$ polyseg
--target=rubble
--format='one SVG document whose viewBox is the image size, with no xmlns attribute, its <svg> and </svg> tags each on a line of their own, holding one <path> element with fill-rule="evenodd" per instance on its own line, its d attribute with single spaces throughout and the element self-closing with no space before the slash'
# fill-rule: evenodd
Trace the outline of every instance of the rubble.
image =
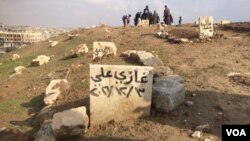
<svg viewBox="0 0 250 141">
<path fill-rule="evenodd" d="M 200 125 L 195 128 L 196 131 L 205 131 L 209 132 L 210 130 L 210 125 L 208 124 L 203 124 L 205 125 Z"/>
<path fill-rule="evenodd" d="M 145 66 L 164 66 L 163 62 L 159 58 L 154 56 L 152 53 L 144 51 L 136 51 L 138 52 L 134 52 L 130 53 L 130 56 L 128 56 L 132 59 L 135 59 L 136 60 Z"/>
<path fill-rule="evenodd" d="M 81 44 L 79 45 L 78 46 L 78 47 L 72 50 L 71 51 L 71 55 L 74 56 L 78 57 L 87 53 L 88 53 L 88 49 L 89 50 L 86 44 Z"/>
<path fill-rule="evenodd" d="M 26 71 L 26 67 L 22 66 L 19 66 L 14 69 L 14 74 L 11 75 L 10 78 L 14 77 L 14 76 L 22 74 L 25 69 Z"/>
<path fill-rule="evenodd" d="M 13 61 L 19 59 L 20 57 L 20 55 L 16 54 L 14 54 L 13 53 L 12 58 Z"/>
<path fill-rule="evenodd" d="M 201 137 L 202 132 L 200 131 L 196 131 L 192 133 L 191 137 L 200 139 Z"/>
<path fill-rule="evenodd" d="M 32 66 L 40 66 L 45 64 L 49 62 L 50 61 L 50 57 L 49 56 L 41 55 L 39 56 L 35 59 L 32 60 L 31 65 Z"/>
<path fill-rule="evenodd" d="M 67 137 L 74 136 L 80 136 L 84 134 L 84 133 L 87 129 L 89 125 L 89 118 L 86 112 L 86 108 L 83 106 L 81 107 L 75 108 L 65 111 L 54 114 L 52 122 L 52 128 L 57 138 L 58 137 L 62 137 L 67 136 Z"/>
<path fill-rule="evenodd" d="M 56 100 L 61 93 L 62 92 L 68 89 L 69 89 L 68 81 L 65 79 L 59 79 L 55 80 L 52 80 L 48 86 L 47 86 L 45 94 L 46 94 L 46 97 L 44 99 L 44 103 L 47 105 L 52 105 Z"/>
</svg>

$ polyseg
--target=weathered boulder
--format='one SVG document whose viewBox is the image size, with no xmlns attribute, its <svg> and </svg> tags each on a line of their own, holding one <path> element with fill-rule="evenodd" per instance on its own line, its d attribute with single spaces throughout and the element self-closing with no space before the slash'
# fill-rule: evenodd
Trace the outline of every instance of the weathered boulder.
<svg viewBox="0 0 250 141">
<path fill-rule="evenodd" d="M 36 135 L 35 141 L 56 141 L 56 139 L 53 132 L 52 128 L 51 121 L 45 121 L 42 125 L 40 129 Z"/>
<path fill-rule="evenodd" d="M 12 58 L 13 61 L 19 59 L 20 57 L 20 55 L 16 54 L 14 54 L 13 53 Z"/>
<path fill-rule="evenodd" d="M 40 66 L 49 62 L 50 58 L 49 56 L 41 55 L 39 56 L 35 59 L 32 60 L 31 65 L 32 66 Z"/>
<path fill-rule="evenodd" d="M 200 139 L 202 134 L 202 132 L 200 131 L 196 131 L 192 133 L 191 137 Z"/>
<path fill-rule="evenodd" d="M 93 60 L 102 58 L 104 56 L 116 56 L 117 52 L 117 48 L 113 42 L 94 42 L 93 45 Z"/>
<path fill-rule="evenodd" d="M 164 39 L 168 38 L 170 35 L 166 32 L 158 32 L 156 33 L 157 37 Z"/>
<path fill-rule="evenodd" d="M 56 137 L 60 138 L 66 136 L 82 136 L 87 129 L 89 124 L 89 118 L 86 112 L 86 108 L 84 106 L 82 107 L 75 108 L 65 111 L 54 114 L 52 122 L 52 128 L 56 136 Z"/>
<path fill-rule="evenodd" d="M 153 87 L 153 97 L 152 104 L 156 111 L 163 112 L 165 113 L 173 110 L 177 107 L 184 102 L 185 98 L 185 84 L 181 83 L 177 80 L 167 76 L 165 76 L 161 77 L 155 78 L 155 83 Z"/>
<path fill-rule="evenodd" d="M 10 78 L 14 77 L 14 76 L 22 74 L 24 70 L 25 70 L 27 69 L 23 66 L 19 66 L 14 69 L 14 74 L 11 75 Z"/>
<path fill-rule="evenodd" d="M 78 46 L 78 47 L 72 50 L 71 49 L 71 54 L 72 56 L 76 56 L 77 57 L 85 54 L 88 53 L 88 48 L 86 44 L 81 44 L 79 45 Z"/>
<path fill-rule="evenodd" d="M 19 66 L 14 69 L 14 70 L 16 74 L 22 74 L 23 71 L 26 70 L 26 67 L 22 66 Z"/>
<path fill-rule="evenodd" d="M 122 52 L 120 56 L 123 57 L 130 57 L 130 54 L 134 53 L 135 54 L 138 52 L 135 50 L 128 50 L 124 52 Z"/>
<path fill-rule="evenodd" d="M 190 41 L 186 38 L 176 38 L 172 40 L 174 41 L 172 42 L 177 43 L 189 43 Z"/>
<path fill-rule="evenodd" d="M 250 73 L 230 73 L 226 76 L 228 76 L 232 82 L 242 84 L 248 86 L 250 86 Z"/>
<path fill-rule="evenodd" d="M 58 41 L 54 41 L 50 40 L 49 39 L 50 47 L 53 47 L 57 45 L 58 43 Z"/>
<path fill-rule="evenodd" d="M 68 89 L 69 89 L 68 81 L 65 79 L 59 79 L 55 80 L 52 80 L 48 86 L 47 86 L 45 94 L 46 94 L 46 97 L 44 99 L 44 103 L 47 105 L 52 105 L 56 100 L 61 93 L 62 92 Z"/>
<path fill-rule="evenodd" d="M 155 57 L 152 53 L 144 51 L 137 51 L 136 53 L 132 53 L 130 54 L 130 58 L 133 58 L 137 60 L 145 66 L 162 66 L 164 65 L 162 61 L 163 60 L 161 60 L 157 57 Z"/>
</svg>

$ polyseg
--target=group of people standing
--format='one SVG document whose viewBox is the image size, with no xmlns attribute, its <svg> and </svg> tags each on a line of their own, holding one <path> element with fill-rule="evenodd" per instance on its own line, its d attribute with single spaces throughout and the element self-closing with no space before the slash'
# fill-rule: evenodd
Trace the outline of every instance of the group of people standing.
<svg viewBox="0 0 250 141">
<path fill-rule="evenodd" d="M 134 19 L 134 25 L 136 26 L 141 25 L 141 21 L 144 20 L 149 20 L 149 24 L 151 25 L 155 24 L 160 23 L 160 18 L 157 12 L 155 11 L 157 10 L 152 11 L 151 9 L 150 11 L 148 6 L 147 5 L 143 11 L 143 13 L 141 12 L 137 12 Z M 165 6 L 163 18 L 165 19 L 163 19 L 165 24 L 167 25 L 171 25 L 173 22 L 173 18 L 169 8 L 168 8 L 166 4 Z M 128 15 L 124 15 L 122 18 L 124 25 L 124 27 L 128 25 L 130 22 L 131 15 L 129 13 Z M 180 24 L 180 21 L 179 22 Z"/>
<path fill-rule="evenodd" d="M 145 6 L 147 7 L 143 10 L 143 14 L 142 12 L 137 12 L 135 16 L 134 21 L 135 26 L 141 25 L 140 24 L 141 20 L 149 20 L 149 24 L 155 24 L 160 22 L 160 19 L 158 14 L 154 9 L 154 12 L 149 10 L 148 6 Z"/>
</svg>

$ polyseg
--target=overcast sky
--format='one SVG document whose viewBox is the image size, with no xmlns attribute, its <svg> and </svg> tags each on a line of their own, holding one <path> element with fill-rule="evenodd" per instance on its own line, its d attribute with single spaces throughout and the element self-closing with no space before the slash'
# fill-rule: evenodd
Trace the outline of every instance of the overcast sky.
<svg viewBox="0 0 250 141">
<path fill-rule="evenodd" d="M 134 19 L 135 12 L 142 11 L 147 4 L 150 10 L 156 10 L 161 18 L 162 21 L 164 5 L 168 5 L 174 18 L 174 22 L 177 23 L 179 15 L 183 17 L 183 22 L 193 22 L 197 20 L 199 16 L 214 16 L 215 21 L 225 20 L 236 21 L 250 21 L 250 0 L 0 0 L 0 22 L 9 25 L 25 25 L 45 27 L 85 27 L 99 24 L 101 22 L 110 25 L 122 25 L 121 17 L 125 14 L 131 13 Z"/>
</svg>

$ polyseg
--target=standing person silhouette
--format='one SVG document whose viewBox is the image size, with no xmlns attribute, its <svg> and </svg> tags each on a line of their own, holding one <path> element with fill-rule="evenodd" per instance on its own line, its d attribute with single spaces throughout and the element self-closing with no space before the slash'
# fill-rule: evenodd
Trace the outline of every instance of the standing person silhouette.
<svg viewBox="0 0 250 141">
<path fill-rule="evenodd" d="M 171 14 L 169 8 L 168 9 L 167 5 L 165 5 L 164 14 L 164 23 L 168 25 L 171 25 Z"/>
</svg>

